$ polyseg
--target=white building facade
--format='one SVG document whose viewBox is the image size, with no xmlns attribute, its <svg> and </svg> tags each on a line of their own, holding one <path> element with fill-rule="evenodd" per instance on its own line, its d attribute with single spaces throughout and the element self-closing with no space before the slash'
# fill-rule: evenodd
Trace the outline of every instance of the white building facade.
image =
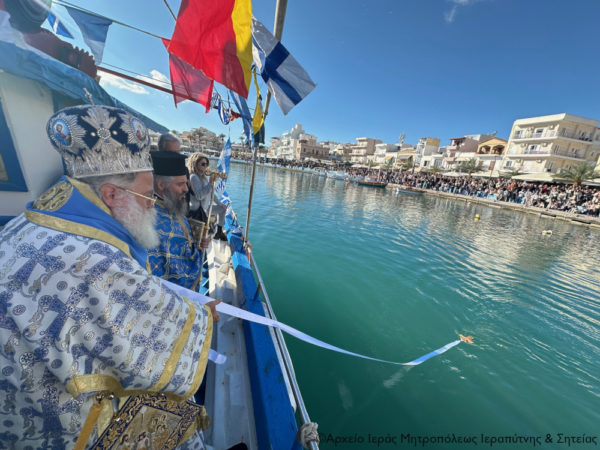
<svg viewBox="0 0 600 450">
<path fill-rule="evenodd" d="M 524 173 L 557 173 L 583 163 L 596 166 L 600 152 L 600 134 L 599 121 L 563 113 L 516 120 L 513 125 L 506 150 L 502 160 L 501 171 L 519 170 Z"/>
</svg>

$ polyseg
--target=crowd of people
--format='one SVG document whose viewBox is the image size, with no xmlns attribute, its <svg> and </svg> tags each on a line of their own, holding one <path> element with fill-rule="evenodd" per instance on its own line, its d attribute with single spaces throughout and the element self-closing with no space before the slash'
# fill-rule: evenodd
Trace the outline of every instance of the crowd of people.
<svg viewBox="0 0 600 450">
<path fill-rule="evenodd" d="M 486 178 L 466 176 L 453 177 L 427 172 L 414 172 L 410 170 L 384 170 L 364 168 L 354 168 L 341 164 L 334 166 L 325 166 L 319 161 L 303 161 L 280 159 L 274 160 L 270 158 L 269 163 L 278 167 L 297 169 L 338 170 L 346 170 L 350 178 L 367 177 L 390 183 L 412 187 L 433 190 L 441 192 L 471 196 L 499 201 L 518 203 L 528 207 L 535 207 L 600 217 L 600 188 L 591 186 L 575 186 L 570 183 L 546 183 L 522 181 L 505 178 Z M 267 162 L 264 158 L 260 162 Z"/>
<path fill-rule="evenodd" d="M 600 217 L 600 188 L 589 186 L 576 186 L 572 184 L 558 183 L 545 183 L 522 181 L 504 178 L 485 178 L 464 176 L 454 177 L 431 173 L 406 171 L 381 173 L 373 172 L 372 175 L 390 183 L 454 194 L 471 196 L 499 201 L 518 203 L 528 207 L 535 207 Z"/>
</svg>

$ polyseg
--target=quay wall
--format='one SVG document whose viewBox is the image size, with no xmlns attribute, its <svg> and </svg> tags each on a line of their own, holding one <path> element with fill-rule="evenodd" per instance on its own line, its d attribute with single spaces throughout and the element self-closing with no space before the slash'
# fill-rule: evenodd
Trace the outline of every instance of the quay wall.
<svg viewBox="0 0 600 450">
<path fill-rule="evenodd" d="M 574 224 L 596 228 L 600 228 L 600 218 L 584 215 L 549 209 L 527 206 L 518 203 L 501 201 L 452 193 L 441 192 L 427 189 L 409 187 L 402 185 L 390 183 L 387 188 L 407 189 L 412 191 L 421 192 L 427 195 L 444 198 L 484 205 L 490 207 L 508 209 L 551 218 L 570 222 Z"/>
</svg>

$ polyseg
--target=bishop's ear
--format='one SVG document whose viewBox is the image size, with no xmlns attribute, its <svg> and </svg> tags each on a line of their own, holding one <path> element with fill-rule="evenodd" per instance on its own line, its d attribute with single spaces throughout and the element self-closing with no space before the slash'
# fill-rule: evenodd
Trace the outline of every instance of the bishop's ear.
<svg viewBox="0 0 600 450">
<path fill-rule="evenodd" d="M 112 184 L 107 184 L 101 185 L 100 191 L 100 195 L 101 199 L 108 207 L 112 209 L 115 205 L 117 201 L 117 195 L 119 188 Z"/>
</svg>

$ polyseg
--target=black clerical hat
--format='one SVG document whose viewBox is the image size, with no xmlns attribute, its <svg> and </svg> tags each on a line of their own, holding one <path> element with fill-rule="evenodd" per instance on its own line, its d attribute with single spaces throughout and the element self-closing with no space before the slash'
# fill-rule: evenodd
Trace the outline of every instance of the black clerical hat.
<svg viewBox="0 0 600 450">
<path fill-rule="evenodd" d="M 154 174 L 161 176 L 179 176 L 187 174 L 186 163 L 185 165 L 186 156 L 180 153 L 169 151 L 155 151 L 150 153 L 154 169 Z"/>
</svg>

